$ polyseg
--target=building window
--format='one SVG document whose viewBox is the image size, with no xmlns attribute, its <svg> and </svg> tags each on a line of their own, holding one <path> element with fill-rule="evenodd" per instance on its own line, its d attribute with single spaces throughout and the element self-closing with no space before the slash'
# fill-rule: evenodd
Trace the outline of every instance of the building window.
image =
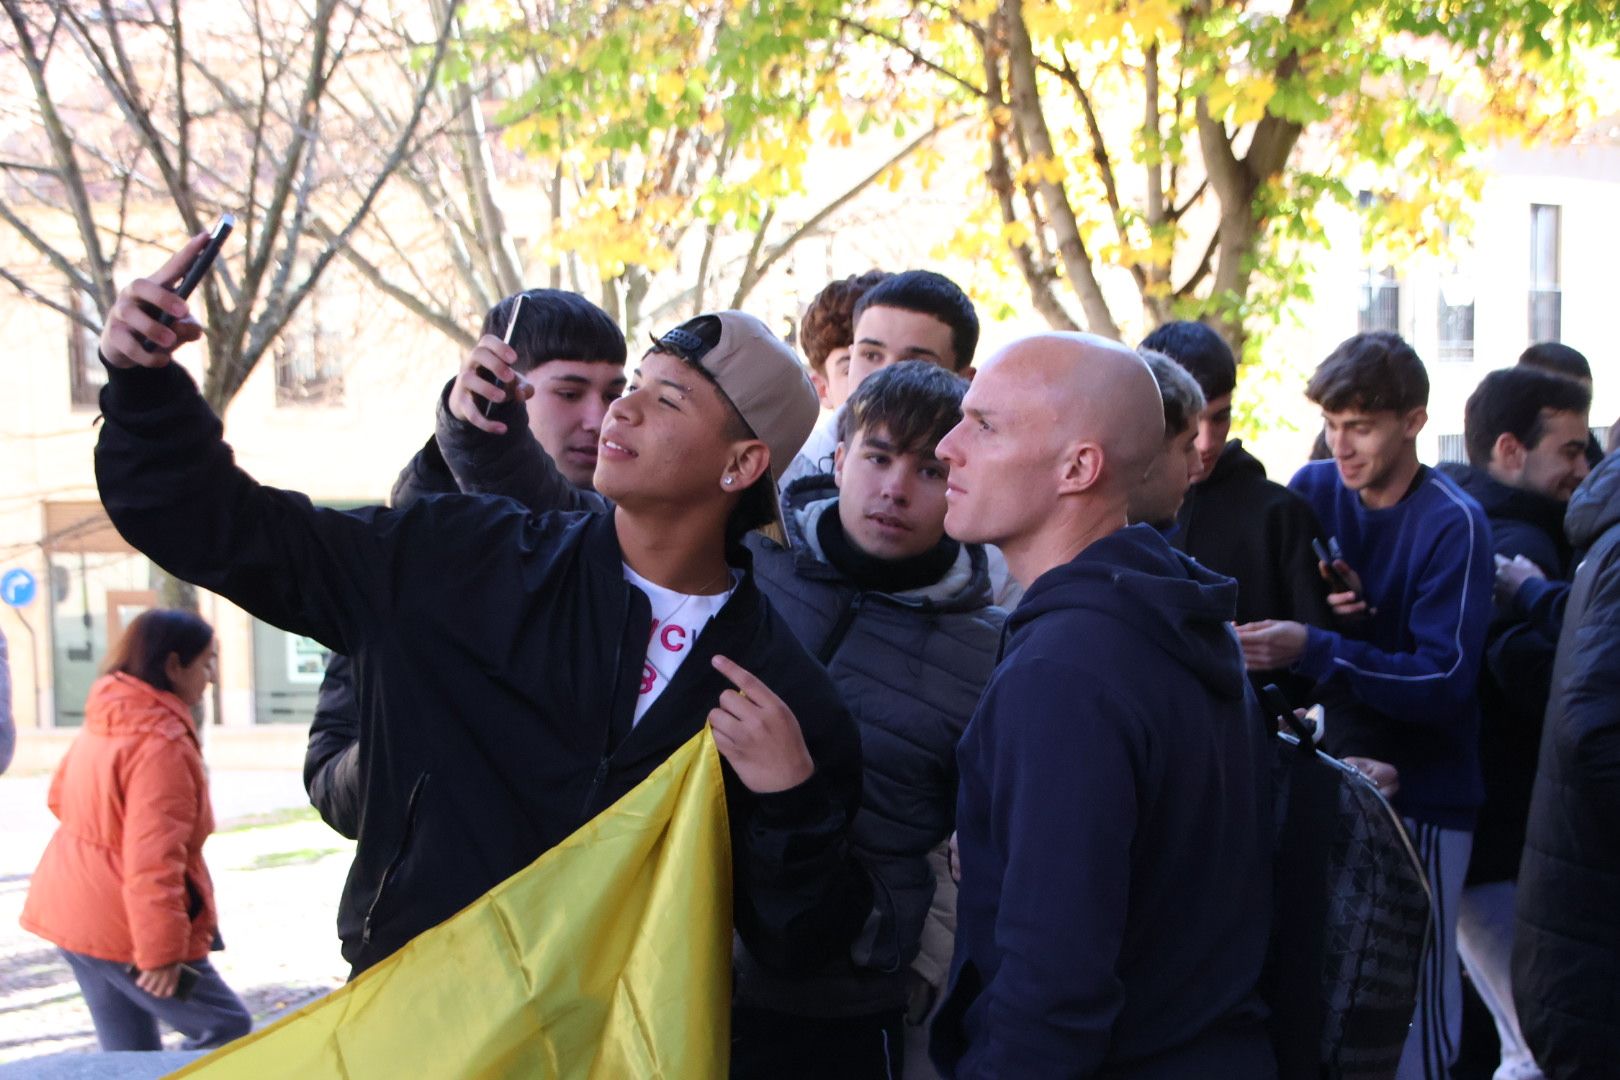
<svg viewBox="0 0 1620 1080">
<path fill-rule="evenodd" d="M 75 318 L 68 321 L 68 355 L 71 403 L 75 409 L 92 409 L 98 407 L 100 390 L 107 380 L 106 370 L 99 359 L 99 338 L 97 333 Z M 76 316 L 94 319 L 95 308 L 92 300 L 79 290 L 71 289 L 67 304 Z"/>
<path fill-rule="evenodd" d="M 278 406 L 303 405 L 341 406 L 344 387 L 342 371 L 338 358 L 341 338 L 322 319 L 325 302 L 318 291 L 312 291 L 272 345 L 276 376 L 276 402 Z"/>
<path fill-rule="evenodd" d="M 1379 270 L 1364 268 L 1360 292 L 1360 302 L 1358 314 L 1358 330 L 1363 333 L 1382 331 L 1400 333 L 1400 285 L 1393 266 Z"/>
<path fill-rule="evenodd" d="M 1470 361 L 1474 360 L 1475 304 L 1472 288 L 1461 276 L 1454 273 L 1441 282 L 1438 300 L 1438 359 L 1442 361 Z"/>
<path fill-rule="evenodd" d="M 1465 438 L 1464 434 L 1441 434 L 1438 439 L 1438 454 L 1440 463 L 1467 462 L 1467 455 Z"/>
<path fill-rule="evenodd" d="M 1561 281 L 1560 276 L 1561 208 L 1556 205 L 1531 205 L 1529 321 L 1529 335 L 1531 343 L 1559 341 L 1561 333 Z"/>
</svg>

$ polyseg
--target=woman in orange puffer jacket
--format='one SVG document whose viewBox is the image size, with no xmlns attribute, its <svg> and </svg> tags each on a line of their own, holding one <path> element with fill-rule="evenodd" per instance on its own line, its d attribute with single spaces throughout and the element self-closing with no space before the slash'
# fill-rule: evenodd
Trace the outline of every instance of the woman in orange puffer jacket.
<svg viewBox="0 0 1620 1080">
<path fill-rule="evenodd" d="M 87 699 L 85 724 L 55 773 L 48 801 L 60 824 L 35 871 L 20 921 L 23 927 L 57 945 L 73 970 L 91 1012 L 103 1050 L 160 1050 L 158 1019 L 186 1035 L 185 1049 L 215 1047 L 247 1033 L 253 1024 L 245 1007 L 207 960 L 218 927 L 212 885 L 200 851 L 214 824 L 206 776 L 191 712 L 214 677 L 217 649 L 212 628 L 197 616 L 183 611 L 153 610 L 131 621 Z"/>
</svg>

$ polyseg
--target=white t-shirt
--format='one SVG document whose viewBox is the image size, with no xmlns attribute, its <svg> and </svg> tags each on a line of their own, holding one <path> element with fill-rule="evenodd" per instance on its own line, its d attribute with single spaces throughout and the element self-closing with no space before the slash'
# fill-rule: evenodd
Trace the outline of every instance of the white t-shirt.
<svg viewBox="0 0 1620 1080">
<path fill-rule="evenodd" d="M 684 594 L 660 586 L 646 579 L 624 564 L 623 573 L 626 581 L 648 596 L 652 610 L 651 630 L 633 722 L 637 723 L 667 686 L 704 627 L 723 607 L 736 587 L 735 573 L 725 593 L 710 595 Z"/>
</svg>

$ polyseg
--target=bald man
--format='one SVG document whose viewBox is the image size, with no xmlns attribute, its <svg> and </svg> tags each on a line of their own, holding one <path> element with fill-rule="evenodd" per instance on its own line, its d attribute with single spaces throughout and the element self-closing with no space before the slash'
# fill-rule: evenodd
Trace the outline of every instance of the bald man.
<svg viewBox="0 0 1620 1080">
<path fill-rule="evenodd" d="M 950 989 L 933 1031 L 934 1061 L 950 1077 L 1271 1078 L 1276 1071 L 1256 990 L 1267 943 L 1271 899 L 1269 747 L 1232 630 L 1237 587 L 1175 551 L 1148 525 L 1126 526 L 1129 498 L 1163 445 L 1163 409 L 1153 375 L 1134 351 L 1096 336 L 1055 334 L 1023 339 L 992 358 L 966 392 L 962 421 L 938 446 L 949 467 L 946 528 L 958 540 L 999 544 L 1027 594 L 1008 620 L 1003 654 L 958 748 L 959 920 Z"/>
</svg>

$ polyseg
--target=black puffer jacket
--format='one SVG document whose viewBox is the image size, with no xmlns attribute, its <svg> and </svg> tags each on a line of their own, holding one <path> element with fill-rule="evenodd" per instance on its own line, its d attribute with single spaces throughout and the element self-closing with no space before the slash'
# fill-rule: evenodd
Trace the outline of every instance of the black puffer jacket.
<svg viewBox="0 0 1620 1080">
<path fill-rule="evenodd" d="M 311 725 L 304 766 L 304 784 L 312 804 L 331 827 L 351 840 L 359 836 L 363 803 L 363 786 L 358 772 L 360 725 L 360 714 L 354 688 L 352 661 L 342 654 L 331 654 L 318 696 L 316 710 Z M 391 493 L 391 506 L 401 510 L 427 495 L 457 493 L 455 480 L 438 449 L 436 440 L 432 437 L 401 471 Z M 356 907 L 362 915 L 371 898 L 355 896 L 346 890 L 341 904 L 345 907 Z"/>
<path fill-rule="evenodd" d="M 788 489 L 784 505 L 791 551 L 755 533 L 748 540 L 760 586 L 803 645 L 824 664 L 861 729 L 864 770 L 862 803 L 852 828 L 852 841 L 877 880 L 879 895 L 872 918 L 849 963 L 813 979 L 776 977 L 738 954 L 738 996 L 753 1005 L 799 1015 L 860 1015 L 905 1006 L 906 968 L 916 956 L 936 884 L 927 856 L 953 830 L 957 784 L 956 745 L 994 666 L 1005 612 L 991 605 L 990 577 L 983 547 L 964 544 L 953 568 L 934 586 L 898 594 L 860 591 L 829 563 L 816 536 L 820 516 L 837 512 L 837 489 L 828 475 L 803 479 Z"/>
<path fill-rule="evenodd" d="M 1548 1080 L 1620 1078 L 1620 455 L 1610 455 L 1575 493 L 1565 519 L 1567 535 L 1577 548 L 1591 548 L 1576 574 L 1559 643 L 1519 879 L 1512 978 L 1516 1008 L 1529 1047 Z"/>
</svg>

